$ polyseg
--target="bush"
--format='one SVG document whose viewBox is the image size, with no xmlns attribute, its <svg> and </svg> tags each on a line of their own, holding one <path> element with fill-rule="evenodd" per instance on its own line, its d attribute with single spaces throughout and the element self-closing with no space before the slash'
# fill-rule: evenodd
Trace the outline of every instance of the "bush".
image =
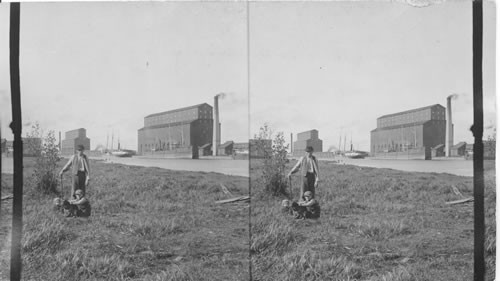
<svg viewBox="0 0 500 281">
<path fill-rule="evenodd" d="M 285 145 L 285 139 L 282 132 L 277 133 L 273 140 L 272 138 L 273 132 L 266 123 L 264 126 L 260 128 L 259 134 L 255 136 L 257 148 L 258 151 L 263 151 L 263 170 L 262 179 L 265 193 L 270 194 L 274 196 L 289 195 L 287 189 L 288 184 L 285 175 L 286 163 L 288 162 L 287 153 L 288 145 Z M 272 139 L 272 145 L 270 149 L 266 147 L 258 147 L 261 146 L 265 146 L 266 142 Z"/>
<path fill-rule="evenodd" d="M 58 187 L 57 170 L 56 172 L 57 164 L 60 159 L 54 131 L 49 131 L 42 142 L 27 142 L 28 149 L 33 152 L 36 158 L 32 179 L 34 182 L 34 186 L 36 191 L 46 194 L 58 194 L 57 185 Z M 32 131 L 28 134 L 28 138 L 42 138 L 42 134 L 38 123 L 32 126 Z"/>
</svg>

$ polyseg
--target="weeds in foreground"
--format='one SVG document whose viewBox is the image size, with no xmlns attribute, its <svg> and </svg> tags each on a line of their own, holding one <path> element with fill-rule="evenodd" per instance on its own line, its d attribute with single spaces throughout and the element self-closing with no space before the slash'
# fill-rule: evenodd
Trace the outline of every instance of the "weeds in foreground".
<svg viewBox="0 0 500 281">
<path fill-rule="evenodd" d="M 306 250 L 302 252 L 294 252 L 284 255 L 283 260 L 284 264 L 288 265 L 287 274 L 291 281 L 292 280 L 355 280 L 361 277 L 361 268 L 345 256 L 321 257 L 317 251 Z"/>
<path fill-rule="evenodd" d="M 473 204 L 448 205 L 444 202 L 461 199 L 452 190 L 453 185 L 466 197 L 472 196 L 473 179 L 447 174 L 402 172 L 388 169 L 365 168 L 321 162 L 322 180 L 317 192 L 317 199 L 321 205 L 321 217 L 318 221 L 296 220 L 289 216 L 279 213 L 282 198 L 258 197 L 252 200 L 252 256 L 254 275 L 258 280 L 362 280 L 370 281 L 467 280 L 472 279 L 473 263 Z M 490 165 L 485 182 L 485 210 L 486 226 L 485 249 L 488 281 L 494 280 L 495 254 L 496 245 L 495 206 L 496 201 L 494 171 Z M 251 178 L 252 190 L 259 188 L 261 172 L 264 166 L 262 162 L 252 161 Z"/>
<path fill-rule="evenodd" d="M 25 188 L 26 194 L 24 204 L 23 249 L 23 278 L 34 281 L 57 280 L 85 281 L 102 280 L 170 280 L 174 281 L 189 280 L 248 280 L 248 207 L 247 203 L 219 206 L 215 201 L 228 198 L 218 187 L 223 183 L 235 195 L 248 195 L 248 178 L 235 177 L 214 173 L 187 172 L 109 164 L 92 161 L 93 180 L 87 191 L 93 210 L 91 218 L 66 218 L 52 210 L 52 196 L 36 196 L 34 181 L 27 181 Z M 30 174 L 36 164 L 34 159 L 25 159 L 26 174 Z M 0 267 L 5 264 L 4 252 L 0 252 Z M 6 280 L 8 272 L 0 271 L 0 280 Z M 7 237 L 0 227 L 0 241 Z M 11 177 L 1 181 L 11 182 Z M 63 166 L 62 160 L 58 165 Z"/>
</svg>

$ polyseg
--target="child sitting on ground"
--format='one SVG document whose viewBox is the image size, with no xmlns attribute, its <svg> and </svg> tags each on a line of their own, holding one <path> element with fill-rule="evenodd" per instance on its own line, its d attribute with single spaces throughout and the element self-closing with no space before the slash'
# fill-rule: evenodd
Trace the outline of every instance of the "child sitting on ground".
<svg viewBox="0 0 500 281">
<path fill-rule="evenodd" d="M 54 210 L 58 211 L 62 213 L 67 217 L 89 217 L 91 213 L 91 209 L 90 202 L 83 195 L 83 191 L 79 189 L 75 191 L 74 198 L 69 200 L 64 200 L 61 198 L 54 198 Z"/>
<path fill-rule="evenodd" d="M 293 216 L 297 219 L 302 219 L 311 218 L 315 219 L 320 217 L 320 207 L 318 201 L 312 198 L 312 194 L 310 191 L 306 191 L 303 196 L 304 200 L 297 203 L 286 199 L 282 201 L 282 212 Z"/>
<path fill-rule="evenodd" d="M 304 201 L 299 201 L 298 206 L 305 218 L 310 218 L 315 219 L 320 217 L 320 207 L 319 202 L 312 197 L 312 192 L 308 191 L 305 191 L 303 197 L 304 197 Z"/>
</svg>

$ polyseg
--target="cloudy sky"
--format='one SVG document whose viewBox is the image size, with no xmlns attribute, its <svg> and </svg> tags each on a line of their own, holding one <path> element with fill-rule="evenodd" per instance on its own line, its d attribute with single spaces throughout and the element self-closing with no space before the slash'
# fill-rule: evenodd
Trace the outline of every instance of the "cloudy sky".
<svg viewBox="0 0 500 281">
<path fill-rule="evenodd" d="M 213 105 L 213 97 L 222 92 L 228 94 L 220 103 L 222 129 L 222 140 L 248 141 L 248 124 L 246 4 L 233 2 L 227 3 L 200 3 L 160 2 L 138 3 L 119 3 L 23 3 L 21 7 L 21 25 L 20 60 L 22 103 L 24 132 L 28 132 L 34 122 L 38 121 L 44 130 L 64 131 L 82 127 L 86 128 L 92 149 L 99 144 L 106 144 L 107 135 L 115 134 L 115 142 L 119 136 L 123 148 L 137 149 L 137 130 L 143 126 L 145 115 L 202 103 Z M 8 125 L 11 119 L 8 45 L 9 5 L 0 5 L 0 93 L 2 129 L 7 138 L 12 138 Z"/>
<path fill-rule="evenodd" d="M 355 149 L 369 150 L 370 131 L 376 128 L 376 119 L 383 115 L 435 104 L 446 106 L 446 96 L 456 92 L 460 97 L 452 103 L 456 142 L 462 141 L 473 142 L 472 134 L 468 130 L 473 121 L 472 100 L 472 5 L 470 1 L 455 1 L 418 8 L 399 2 L 340 2 L 250 3 L 250 110 L 252 134 L 256 133 L 261 125 L 267 121 L 276 131 L 283 131 L 289 140 L 289 135 L 312 129 L 317 129 L 326 149 L 331 145 L 338 146 L 340 137 L 350 142 L 351 135 Z M 495 55 L 494 34 L 495 14 L 493 3 L 485 3 L 484 73 L 485 123 L 489 125 L 495 122 Z"/>
<path fill-rule="evenodd" d="M 24 3 L 21 9 L 21 84 L 24 132 L 37 120 L 45 130 L 65 131 L 85 127 L 93 148 L 99 144 L 105 144 L 107 135 L 114 134 L 126 148 L 137 149 L 137 130 L 143 126 L 143 118 L 148 114 L 206 102 L 212 105 L 213 96 L 221 92 L 229 93 L 221 103 L 222 140 L 247 141 L 266 121 L 276 131 L 282 131 L 287 136 L 311 129 L 318 129 L 325 150 L 332 145 L 338 146 L 339 137 L 352 139 L 356 149 L 369 150 L 370 131 L 376 127 L 376 118 L 383 115 L 435 104 L 446 106 L 446 96 L 455 93 L 459 96 L 453 105 L 455 141 L 473 141 L 469 128 L 473 121 L 472 108 L 472 6 L 470 1 L 450 1 L 419 8 L 398 2 L 339 2 L 327 1 L 305 2 L 250 2 L 248 22 L 246 2 L 218 2 Z M 495 123 L 495 8 L 493 2 L 485 2 L 484 72 L 485 122 L 489 127 Z M 2 133 L 10 139 L 10 87 L 8 61 L 8 33 L 9 5 L 0 5 L 0 112 Z"/>
</svg>

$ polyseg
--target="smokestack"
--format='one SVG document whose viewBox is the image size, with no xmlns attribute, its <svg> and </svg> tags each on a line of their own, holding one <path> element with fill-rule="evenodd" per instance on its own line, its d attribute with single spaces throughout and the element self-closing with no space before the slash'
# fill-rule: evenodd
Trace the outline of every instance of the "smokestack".
<svg viewBox="0 0 500 281">
<path fill-rule="evenodd" d="M 293 133 L 290 134 L 291 139 L 290 148 L 290 152 L 293 153 Z"/>
<path fill-rule="evenodd" d="M 62 148 L 61 135 L 61 131 L 59 131 L 59 151 L 62 152 Z"/>
<path fill-rule="evenodd" d="M 452 111 L 451 100 L 455 96 L 451 95 L 447 97 L 446 120 L 446 134 L 445 153 L 446 157 L 450 157 L 451 155 L 451 148 L 453 145 L 453 132 L 452 115 Z"/>
<path fill-rule="evenodd" d="M 218 129 L 218 133 L 217 144 L 220 145 L 221 143 L 221 123 L 219 123 Z"/>
<path fill-rule="evenodd" d="M 213 140 L 212 144 L 213 156 L 217 156 L 218 152 L 217 151 L 220 142 L 219 131 L 219 113 L 218 98 L 219 94 L 214 97 L 214 101 L 213 116 L 214 117 L 213 124 Z"/>
</svg>

